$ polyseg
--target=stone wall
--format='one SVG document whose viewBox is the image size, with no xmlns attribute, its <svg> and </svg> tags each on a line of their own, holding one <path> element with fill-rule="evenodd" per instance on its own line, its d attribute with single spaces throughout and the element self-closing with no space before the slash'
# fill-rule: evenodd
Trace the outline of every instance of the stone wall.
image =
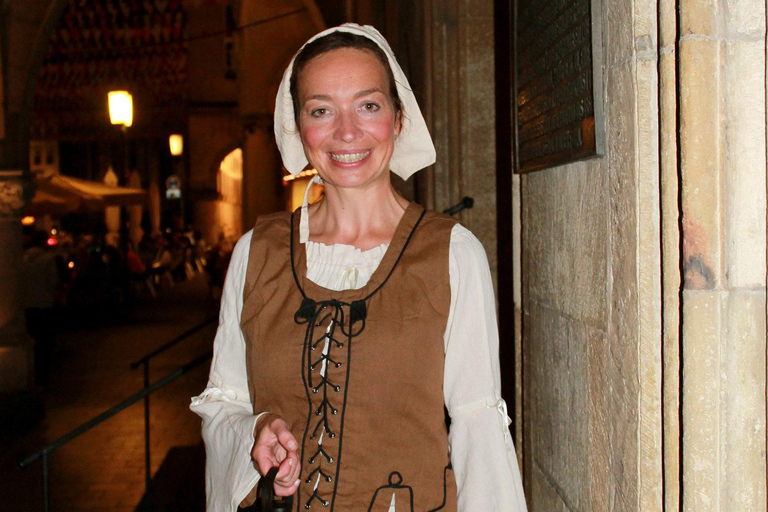
<svg viewBox="0 0 768 512">
<path fill-rule="evenodd" d="M 699 511 L 766 510 L 766 108 L 766 24 L 764 0 L 738 0 L 722 2 L 679 1 L 680 174 L 681 182 L 683 277 L 682 306 L 682 439 L 683 509 Z"/>
<path fill-rule="evenodd" d="M 660 267 L 656 2 L 604 1 L 599 19 L 602 24 L 603 40 L 606 155 L 601 157 L 521 176 L 524 373 L 524 453 L 527 492 L 531 511 L 620 510 L 661 510 L 661 426 Z"/>
</svg>

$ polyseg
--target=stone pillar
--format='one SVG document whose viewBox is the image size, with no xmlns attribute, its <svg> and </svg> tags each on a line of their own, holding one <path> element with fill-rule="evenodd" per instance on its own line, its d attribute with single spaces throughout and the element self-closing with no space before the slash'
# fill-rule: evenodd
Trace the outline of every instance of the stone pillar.
<svg viewBox="0 0 768 512">
<path fill-rule="evenodd" d="M 680 154 L 683 252 L 682 333 L 683 368 L 682 419 L 683 509 L 687 511 L 766 511 L 766 113 L 765 2 L 761 0 L 729 0 L 725 2 L 679 0 Z"/>
<path fill-rule="evenodd" d="M 426 3 L 425 14 L 414 13 L 424 17 L 424 46 L 429 49 L 424 66 L 415 61 L 418 55 L 411 56 L 409 72 L 418 80 L 426 81 L 426 97 L 419 99 L 435 143 L 438 160 L 433 167 L 418 174 L 420 201 L 429 208 L 440 211 L 457 203 L 465 196 L 471 196 L 475 201 L 473 208 L 456 215 L 481 241 L 486 251 L 495 285 L 497 264 L 496 229 L 496 179 L 494 77 L 493 0 L 474 0 L 466 3 L 453 0 L 432 0 Z M 420 28 L 407 25 L 420 17 L 409 12 L 415 8 L 404 4 L 400 6 L 402 22 L 398 34 L 408 37 L 408 45 L 402 44 L 403 51 L 409 46 L 420 46 L 411 40 Z"/>
<path fill-rule="evenodd" d="M 22 311 L 19 304 L 19 296 L 23 241 L 21 226 L 21 210 L 25 203 L 25 189 L 28 190 L 28 182 L 21 171 L 0 171 L 0 281 L 3 293 L 0 294 L 0 393 L 5 393 L 24 390 L 32 384 L 34 376 L 33 351 L 33 341 L 27 336 Z"/>
<path fill-rule="evenodd" d="M 242 183 L 243 229 L 247 231 L 253 226 L 257 216 L 287 209 L 283 199 L 282 178 L 282 162 L 274 138 L 272 126 L 273 120 L 271 115 L 251 117 L 247 122 L 246 136 L 243 146 L 243 179 Z"/>
<path fill-rule="evenodd" d="M 680 451 L 680 428 L 679 417 L 680 395 L 680 292 L 681 278 L 680 273 L 678 179 L 677 147 L 678 143 L 677 122 L 677 78 L 676 74 L 677 54 L 676 38 L 677 24 L 676 14 L 677 0 L 660 0 L 659 5 L 659 64 L 660 156 L 660 189 L 662 253 L 662 327 L 663 365 L 662 397 L 663 403 L 663 433 L 664 445 L 663 458 L 665 479 L 664 484 L 664 512 L 676 512 L 680 510 Z"/>
</svg>

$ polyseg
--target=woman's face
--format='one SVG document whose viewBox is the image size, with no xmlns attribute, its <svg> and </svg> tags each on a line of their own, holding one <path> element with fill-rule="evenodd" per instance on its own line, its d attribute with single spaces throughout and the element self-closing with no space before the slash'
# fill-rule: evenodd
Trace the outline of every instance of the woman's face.
<svg viewBox="0 0 768 512">
<path fill-rule="evenodd" d="M 344 188 L 361 188 L 389 180 L 389 163 L 401 125 L 390 96 L 386 72 L 378 58 L 364 50 L 343 48 L 330 51 L 314 58 L 306 64 L 298 80 L 298 93 L 301 105 L 299 113 L 299 129 L 307 159 L 317 169 L 320 176 L 327 185 Z"/>
</svg>

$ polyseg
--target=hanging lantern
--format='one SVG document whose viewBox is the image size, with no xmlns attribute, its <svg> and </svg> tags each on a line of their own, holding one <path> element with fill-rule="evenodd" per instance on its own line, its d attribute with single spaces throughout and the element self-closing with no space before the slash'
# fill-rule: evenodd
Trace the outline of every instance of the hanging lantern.
<svg viewBox="0 0 768 512">
<path fill-rule="evenodd" d="M 183 136 L 179 134 L 172 134 L 169 138 L 169 144 L 171 155 L 175 156 L 179 156 L 183 154 Z"/>
<path fill-rule="evenodd" d="M 132 96 L 126 91 L 112 91 L 108 93 L 108 99 L 110 118 L 112 124 L 128 127 L 132 126 L 133 116 Z"/>
</svg>

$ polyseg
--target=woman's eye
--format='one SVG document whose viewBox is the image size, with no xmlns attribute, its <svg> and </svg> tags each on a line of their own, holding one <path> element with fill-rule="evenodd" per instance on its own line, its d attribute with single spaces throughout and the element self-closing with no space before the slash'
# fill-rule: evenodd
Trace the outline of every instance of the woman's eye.
<svg viewBox="0 0 768 512">
<path fill-rule="evenodd" d="M 314 117 L 320 117 L 326 114 L 328 109 L 324 108 L 318 108 L 311 111 L 310 115 Z"/>
<path fill-rule="evenodd" d="M 363 108 L 364 110 L 370 112 L 375 112 L 379 110 L 380 108 L 378 104 L 371 102 L 363 104 Z"/>
</svg>

